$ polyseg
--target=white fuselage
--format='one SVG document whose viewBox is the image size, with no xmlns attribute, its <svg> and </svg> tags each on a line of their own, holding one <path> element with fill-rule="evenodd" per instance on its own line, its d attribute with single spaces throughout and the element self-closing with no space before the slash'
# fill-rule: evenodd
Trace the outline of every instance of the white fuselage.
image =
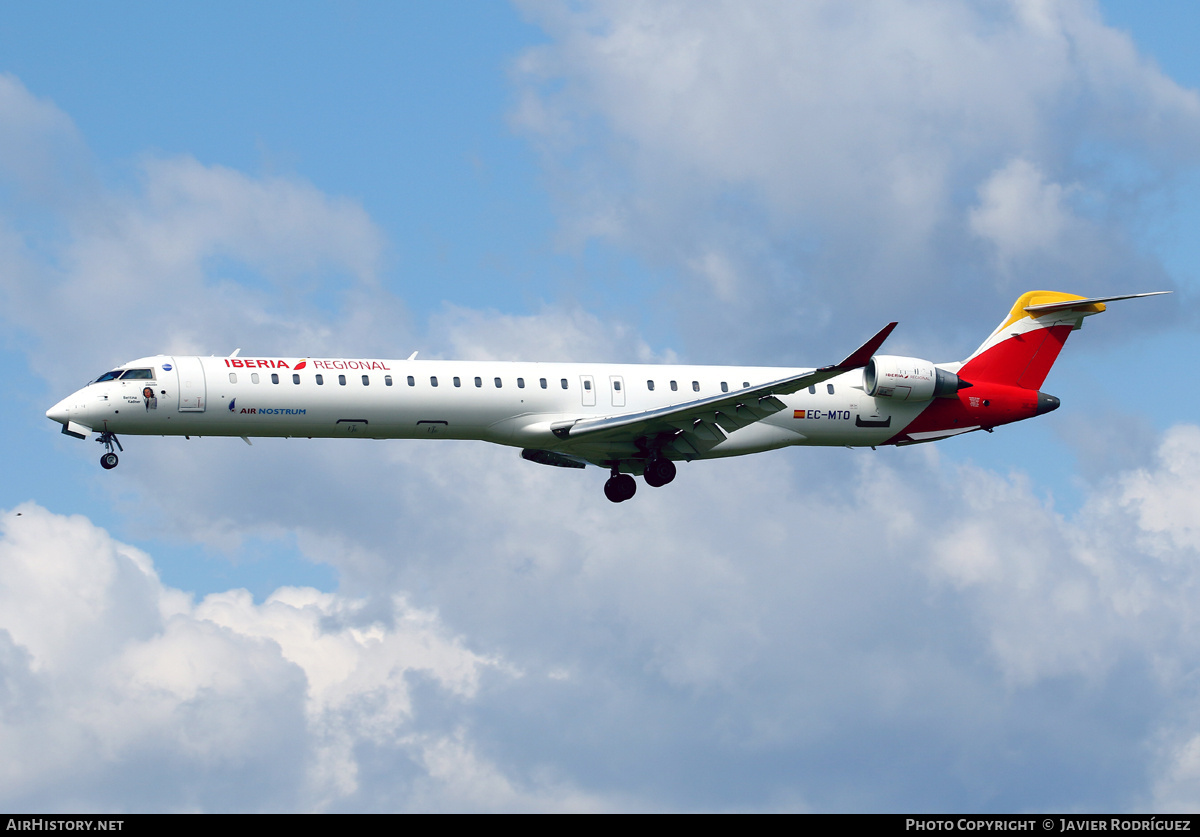
<svg viewBox="0 0 1200 837">
<path fill-rule="evenodd" d="M 879 446 L 926 443 L 1027 419 L 1057 409 L 1060 400 L 1039 390 L 1068 335 L 1109 302 L 1158 293 L 1088 298 L 1058 292 L 1031 291 L 1022 295 L 982 345 L 962 363 L 935 364 L 921 358 L 876 354 L 897 324 L 892 321 L 838 363 L 811 369 L 759 367 L 415 360 L 305 358 L 158 356 L 143 358 L 110 371 L 46 411 L 66 434 L 84 439 L 94 431 L 105 448 L 100 465 L 107 470 L 118 466 L 119 434 L 262 437 L 444 438 L 485 441 L 522 448 L 522 459 L 576 470 L 590 463 L 610 470 L 604 495 L 619 504 L 635 494 L 637 476 L 656 489 L 676 478 L 676 462 L 746 454 L 795 445 Z"/>
<path fill-rule="evenodd" d="M 558 439 L 549 429 L 556 421 L 634 413 L 688 402 L 757 385 L 808 370 L 764 367 L 683 366 L 620 364 L 354 359 L 182 357 L 154 356 L 124 364 L 120 370 L 151 370 L 152 378 L 118 379 L 90 383 L 52 408 L 51 416 L 89 430 L 119 434 L 266 437 L 327 437 L 472 439 L 527 448 L 574 453 L 591 460 L 635 452 L 612 442 L 597 445 Z M 872 398 L 861 390 L 862 371 L 857 369 L 782 398 L 788 408 L 734 432 L 698 458 L 735 455 L 794 445 L 878 445 L 893 437 L 927 406 Z"/>
</svg>

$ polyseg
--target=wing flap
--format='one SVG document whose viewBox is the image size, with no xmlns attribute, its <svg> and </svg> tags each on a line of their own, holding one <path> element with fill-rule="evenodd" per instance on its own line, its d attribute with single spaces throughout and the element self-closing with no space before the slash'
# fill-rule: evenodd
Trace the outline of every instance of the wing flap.
<svg viewBox="0 0 1200 837">
<path fill-rule="evenodd" d="M 712 442 L 714 445 L 722 441 L 726 438 L 725 434 L 715 422 L 703 419 L 697 419 L 694 423 L 690 431 L 690 435 L 694 436 L 702 442 Z"/>
<path fill-rule="evenodd" d="M 723 430 L 727 433 L 731 433 L 754 422 L 739 421 L 736 416 L 736 413 L 728 413 L 719 411 L 714 414 L 714 422 Z"/>
<path fill-rule="evenodd" d="M 707 448 L 694 444 L 685 437 L 681 436 L 672 441 L 669 448 L 682 458 L 688 460 L 701 456 Z"/>
<path fill-rule="evenodd" d="M 778 411 L 778 409 L 767 409 L 750 404 L 744 403 L 738 403 L 733 410 L 733 414 L 739 421 L 743 422 L 743 426 L 760 420 Z"/>
</svg>

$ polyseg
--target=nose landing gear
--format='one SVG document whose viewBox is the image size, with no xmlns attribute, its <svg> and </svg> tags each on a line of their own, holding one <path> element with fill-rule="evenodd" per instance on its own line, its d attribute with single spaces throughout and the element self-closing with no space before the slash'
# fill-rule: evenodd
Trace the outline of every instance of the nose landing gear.
<svg viewBox="0 0 1200 837">
<path fill-rule="evenodd" d="M 103 431 L 96 440 L 104 445 L 107 452 L 101 456 L 100 463 L 105 470 L 110 470 L 116 467 L 119 461 L 118 456 L 113 451 L 114 446 L 123 452 L 123 448 L 120 443 L 115 434 L 108 431 Z"/>
</svg>

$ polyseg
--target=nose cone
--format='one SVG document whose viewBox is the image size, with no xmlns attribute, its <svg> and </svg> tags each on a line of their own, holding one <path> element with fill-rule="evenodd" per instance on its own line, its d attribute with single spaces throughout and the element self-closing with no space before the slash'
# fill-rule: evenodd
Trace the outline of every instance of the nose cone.
<svg viewBox="0 0 1200 837">
<path fill-rule="evenodd" d="M 1060 399 L 1054 396 L 1039 392 L 1037 401 L 1036 414 L 1041 415 L 1057 409 L 1060 405 Z"/>
<path fill-rule="evenodd" d="M 64 399 L 46 411 L 47 418 L 64 425 L 68 424 L 69 418 L 68 399 Z"/>
</svg>

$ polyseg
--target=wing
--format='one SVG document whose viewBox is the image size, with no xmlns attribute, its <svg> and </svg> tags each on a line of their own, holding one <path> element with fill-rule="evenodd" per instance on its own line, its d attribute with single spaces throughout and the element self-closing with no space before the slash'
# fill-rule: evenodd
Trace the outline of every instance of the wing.
<svg viewBox="0 0 1200 837">
<path fill-rule="evenodd" d="M 898 323 L 892 322 L 838 364 L 787 377 L 771 382 L 685 403 L 652 410 L 597 418 L 555 422 L 550 429 L 559 439 L 590 445 L 611 442 L 635 443 L 642 440 L 652 440 L 660 447 L 672 439 L 674 449 L 687 458 L 700 455 L 725 439 L 727 434 L 783 410 L 786 405 L 777 396 L 790 394 L 822 382 L 848 371 L 865 366 Z"/>
</svg>

